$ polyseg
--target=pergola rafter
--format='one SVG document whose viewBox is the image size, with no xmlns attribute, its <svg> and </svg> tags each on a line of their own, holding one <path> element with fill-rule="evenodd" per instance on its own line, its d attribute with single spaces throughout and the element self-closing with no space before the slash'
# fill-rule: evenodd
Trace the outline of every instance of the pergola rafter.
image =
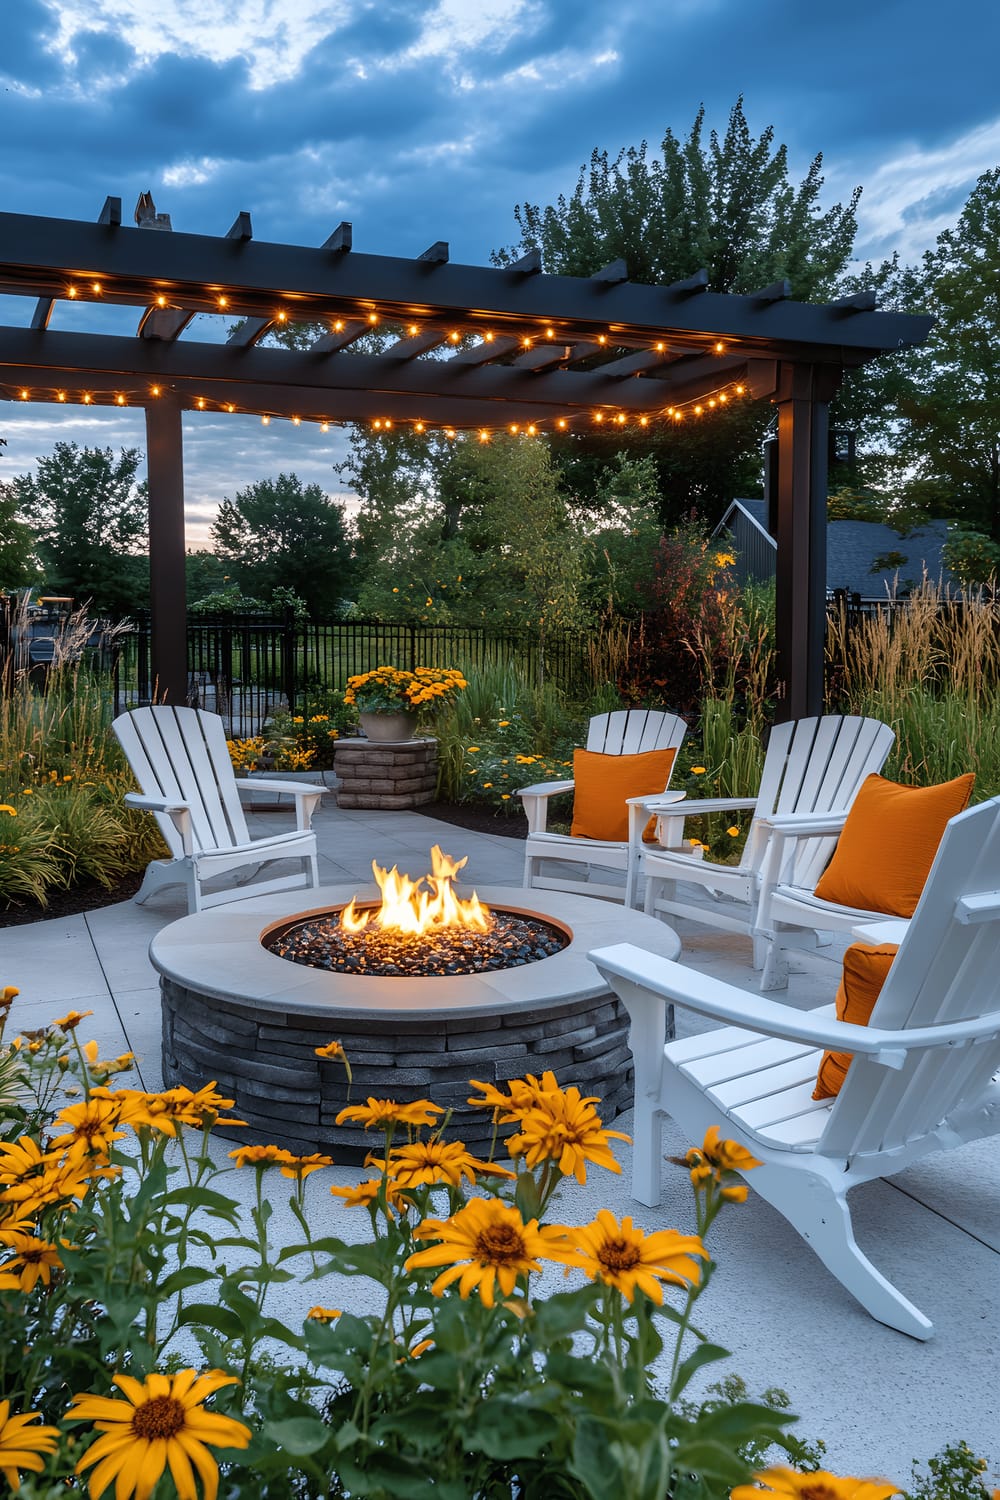
<svg viewBox="0 0 1000 1500">
<path fill-rule="evenodd" d="M 107 199 L 97 224 L 0 213 L 0 294 L 35 298 L 31 327 L 0 326 L 0 395 L 8 399 L 142 405 L 147 421 L 154 659 L 161 689 L 176 700 L 186 693 L 183 623 L 182 411 L 247 412 L 302 421 L 410 424 L 420 430 L 605 430 L 623 440 L 630 425 L 680 420 L 694 403 L 722 404 L 740 393 L 778 406 L 778 645 L 786 714 L 816 712 L 822 697 L 827 407 L 844 370 L 925 338 L 932 319 L 877 311 L 869 294 L 822 305 L 795 303 L 784 280 L 745 296 L 712 293 L 704 271 L 664 288 L 634 285 L 620 260 L 583 279 L 546 275 L 535 250 L 508 266 L 486 268 L 451 264 L 447 242 L 438 241 L 414 259 L 357 253 L 349 224 L 341 224 L 319 249 L 255 242 L 249 214 L 240 213 L 225 237 L 176 233 L 143 194 L 135 228 L 122 226 L 120 199 Z M 52 328 L 52 313 L 60 301 L 134 307 L 137 335 L 71 332 Z M 268 330 L 305 322 L 324 329 L 305 349 L 260 347 Z M 198 313 L 222 315 L 235 325 L 224 344 L 190 337 Z M 391 328 L 394 341 L 374 355 L 351 347 L 376 326 Z"/>
</svg>

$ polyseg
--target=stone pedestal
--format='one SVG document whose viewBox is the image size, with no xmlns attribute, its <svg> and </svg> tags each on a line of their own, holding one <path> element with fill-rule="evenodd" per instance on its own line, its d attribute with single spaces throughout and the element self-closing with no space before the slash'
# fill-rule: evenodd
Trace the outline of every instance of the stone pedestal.
<svg viewBox="0 0 1000 1500">
<path fill-rule="evenodd" d="M 437 740 L 431 737 L 377 743 L 361 738 L 340 739 L 335 745 L 335 773 L 339 780 L 336 803 L 343 808 L 390 810 L 411 809 L 431 803 L 436 795 L 437 769 Z"/>
</svg>

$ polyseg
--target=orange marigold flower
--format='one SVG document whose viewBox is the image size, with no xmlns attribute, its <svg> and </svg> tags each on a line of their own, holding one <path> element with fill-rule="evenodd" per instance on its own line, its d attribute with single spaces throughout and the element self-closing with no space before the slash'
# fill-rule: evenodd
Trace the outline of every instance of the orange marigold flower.
<svg viewBox="0 0 1000 1500">
<path fill-rule="evenodd" d="M 630 1217 L 623 1218 L 620 1223 L 609 1210 L 600 1210 L 594 1223 L 571 1232 L 581 1256 L 581 1266 L 591 1278 L 617 1288 L 631 1303 L 637 1287 L 659 1305 L 663 1301 L 661 1281 L 683 1286 L 695 1285 L 700 1281 L 701 1268 L 696 1257 L 709 1258 L 699 1237 L 683 1235 L 671 1229 L 647 1234 L 634 1227 Z"/>
<path fill-rule="evenodd" d="M 436 1239 L 440 1243 L 410 1255 L 404 1269 L 446 1266 L 431 1286 L 432 1293 L 438 1297 L 456 1280 L 463 1300 L 476 1288 L 485 1307 L 494 1305 L 496 1287 L 505 1298 L 511 1295 L 519 1277 L 541 1269 L 542 1259 L 573 1265 L 579 1261 L 567 1238 L 567 1231 L 561 1226 L 539 1226 L 535 1218 L 525 1224 L 517 1208 L 495 1199 L 473 1199 L 447 1220 L 426 1219 L 413 1231 L 416 1239 Z"/>
</svg>

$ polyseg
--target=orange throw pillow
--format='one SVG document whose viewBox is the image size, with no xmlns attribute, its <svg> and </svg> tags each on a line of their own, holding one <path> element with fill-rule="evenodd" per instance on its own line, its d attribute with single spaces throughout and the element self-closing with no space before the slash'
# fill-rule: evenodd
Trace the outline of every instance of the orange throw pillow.
<svg viewBox="0 0 1000 1500">
<path fill-rule="evenodd" d="M 913 787 L 896 784 L 876 774 L 868 775 L 852 804 L 832 858 L 814 890 L 816 896 L 835 904 L 909 918 L 913 915 L 948 821 L 967 806 L 975 777 L 970 773 L 943 784 L 927 787 Z"/>
<path fill-rule="evenodd" d="M 665 749 L 630 755 L 614 755 L 578 749 L 574 751 L 573 770 L 575 785 L 572 836 L 605 841 L 625 841 L 628 837 L 628 810 L 626 798 L 662 793 L 667 787 L 675 755 L 675 749 Z"/>
<path fill-rule="evenodd" d="M 860 1025 L 867 1025 L 897 951 L 896 944 L 879 947 L 854 943 L 844 954 L 842 975 L 836 998 L 836 1019 Z M 853 1054 L 825 1051 L 818 1070 L 816 1085 L 812 1097 L 817 1100 L 834 1097 L 839 1093 L 852 1059 Z"/>
</svg>

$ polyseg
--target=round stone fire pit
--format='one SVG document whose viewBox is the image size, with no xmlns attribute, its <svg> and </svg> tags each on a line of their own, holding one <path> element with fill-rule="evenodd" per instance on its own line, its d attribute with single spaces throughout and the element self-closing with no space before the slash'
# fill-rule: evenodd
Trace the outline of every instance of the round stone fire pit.
<svg viewBox="0 0 1000 1500">
<path fill-rule="evenodd" d="M 288 962 L 263 946 L 263 936 L 291 922 L 342 908 L 357 893 L 359 901 L 378 897 L 343 886 L 248 899 L 183 918 L 162 930 L 151 943 L 150 957 L 161 976 L 164 1080 L 197 1088 L 214 1078 L 248 1127 L 230 1132 L 245 1142 L 273 1142 L 299 1152 L 326 1151 L 340 1161 L 360 1161 L 382 1138 L 353 1125 L 336 1126 L 336 1115 L 350 1102 L 363 1102 L 369 1095 L 405 1101 L 425 1097 L 454 1110 L 454 1130 L 475 1152 L 489 1149 L 492 1115 L 467 1108 L 470 1078 L 496 1083 L 551 1068 L 559 1082 L 600 1098 L 598 1109 L 606 1122 L 632 1103 L 632 1072 L 625 1011 L 585 955 L 590 949 L 628 940 L 670 959 L 679 953 L 679 939 L 662 921 L 598 900 L 554 891 L 484 888 L 478 893 L 491 908 L 542 918 L 569 935 L 563 950 L 536 962 L 487 972 L 429 977 L 328 972 Z M 354 1080 L 349 1099 L 343 1063 L 317 1058 L 315 1048 L 340 1040 L 351 1062 Z"/>
</svg>

